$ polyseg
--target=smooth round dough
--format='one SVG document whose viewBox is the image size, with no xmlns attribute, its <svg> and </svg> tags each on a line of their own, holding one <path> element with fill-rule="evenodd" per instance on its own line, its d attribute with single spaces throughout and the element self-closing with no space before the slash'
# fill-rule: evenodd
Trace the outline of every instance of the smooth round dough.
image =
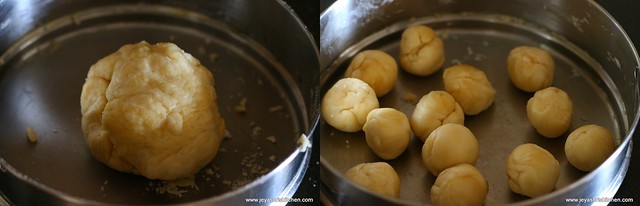
<svg viewBox="0 0 640 206">
<path fill-rule="evenodd" d="M 495 98 L 496 91 L 489 81 L 487 77 L 483 71 L 470 65 L 463 64 L 459 64 L 445 69 L 443 76 L 445 90 L 452 95 L 458 104 L 462 107 L 464 114 L 469 115 L 475 115 L 485 110 L 490 106 L 491 106 Z"/>
<path fill-rule="evenodd" d="M 587 172 L 592 171 L 602 164 L 613 152 L 616 146 L 613 135 L 608 129 L 594 124 L 582 126 L 570 133 L 565 143 L 565 152 L 567 160 L 575 167 L 580 170 Z"/>
<path fill-rule="evenodd" d="M 225 123 L 219 114 L 213 76 L 199 61 L 172 43 L 160 43 L 153 45 L 143 41 L 136 44 L 126 45 L 92 65 L 81 92 L 82 129 L 89 147 L 96 159 L 119 171 L 139 174 L 151 179 L 171 180 L 191 175 L 207 164 L 216 156 L 225 128 Z"/>
<path fill-rule="evenodd" d="M 535 197 L 543 195 L 552 191 L 560 175 L 560 169 L 558 161 L 554 157 L 553 155 L 546 150 L 532 143 L 528 143 L 520 145 L 513 150 L 509 156 L 506 164 L 508 179 L 508 183 L 511 190 L 516 193 L 531 197 Z"/>
<path fill-rule="evenodd" d="M 467 127 L 458 124 L 448 123 L 437 128 L 429 135 L 424 144 L 422 150 L 422 159 L 425 166 L 434 176 L 438 176 L 443 170 L 456 165 L 465 163 L 473 165 L 477 162 L 479 155 L 479 151 L 477 139 L 471 131 Z"/>
<path fill-rule="evenodd" d="M 511 82 L 518 88 L 527 92 L 534 92 L 551 86 L 553 82 L 555 65 L 553 59 L 549 53 L 537 47 L 525 46 L 521 46 L 513 49 L 510 52 L 507 59 L 507 69 Z"/>
<path fill-rule="evenodd" d="M 361 131 L 367 116 L 370 111 L 379 107 L 379 103 L 374 90 L 366 83 L 356 78 L 343 78 L 334 84 L 326 93 L 323 99 L 321 107 L 321 111 L 323 118 L 328 124 L 341 131 L 348 132 L 354 132 Z"/>
<path fill-rule="evenodd" d="M 569 129 L 573 111 L 573 106 L 570 97 L 562 90 L 555 87 L 549 87 L 545 89 L 537 91 L 534 95 L 527 103 L 527 115 L 529 120 L 538 133 L 545 137 L 552 138 L 558 137 L 565 133 Z"/>
<path fill-rule="evenodd" d="M 431 203 L 434 205 L 483 205 L 485 199 L 488 192 L 488 184 L 479 170 L 473 166 L 468 164 L 460 164 L 444 170 L 436 179 L 434 184 L 431 188 Z"/>
<path fill-rule="evenodd" d="M 399 197 L 400 191 L 400 179 L 398 175 L 392 166 L 385 162 L 375 162 L 373 163 L 365 163 L 359 164 L 349 169 L 346 173 L 346 177 L 357 184 L 369 189 L 377 193 L 388 196 L 393 197 Z"/>
<path fill-rule="evenodd" d="M 363 127 L 365 134 L 367 145 L 373 150 L 376 155 L 385 160 L 389 160 L 394 159 L 405 151 L 409 143 L 411 136 L 411 130 L 409 121 L 405 114 L 393 108 L 379 108 L 371 111 L 367 116 L 367 120 Z"/>
<path fill-rule="evenodd" d="M 444 91 L 431 91 L 420 99 L 415 108 L 411 117 L 411 127 L 413 132 L 418 138 L 424 142 L 431 132 L 440 126 L 447 123 L 453 123 L 463 125 L 464 123 L 464 114 L 461 107 L 450 94 Z"/>
<path fill-rule="evenodd" d="M 365 50 L 356 55 L 351 62 L 345 73 L 345 77 L 357 78 L 367 83 L 371 87 L 372 87 L 378 97 L 385 95 L 393 89 L 397 80 L 398 71 L 397 64 L 393 57 L 383 51 L 377 50 Z"/>
<path fill-rule="evenodd" d="M 417 25 L 406 28 L 402 34 L 400 45 L 400 63 L 402 68 L 409 73 L 420 76 L 427 76 L 434 73 L 442 67 L 445 57 L 443 40 L 436 35 L 436 33 L 430 28 L 423 25 Z"/>
</svg>

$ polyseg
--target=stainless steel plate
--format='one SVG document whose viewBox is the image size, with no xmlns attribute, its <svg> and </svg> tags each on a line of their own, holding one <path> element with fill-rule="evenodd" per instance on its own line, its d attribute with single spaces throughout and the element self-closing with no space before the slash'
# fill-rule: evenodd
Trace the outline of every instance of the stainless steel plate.
<svg viewBox="0 0 640 206">
<path fill-rule="evenodd" d="M 512 48 L 523 45 L 538 46 L 550 52 L 556 63 L 554 86 L 562 89 L 568 93 L 574 104 L 574 111 L 570 131 L 586 124 L 598 124 L 610 129 L 615 135 L 619 144 L 628 132 L 629 121 L 617 88 L 602 66 L 585 52 L 559 35 L 528 23 L 521 19 L 505 15 L 462 13 L 463 14 L 436 15 L 401 21 L 371 35 L 345 49 L 333 63 L 329 65 L 322 81 L 323 92 L 342 76 L 351 59 L 357 52 L 368 49 L 377 49 L 385 51 L 396 58 L 398 62 L 400 36 L 403 29 L 410 25 L 425 24 L 433 28 L 444 41 L 446 57 L 444 68 L 461 63 L 473 65 L 483 70 L 491 83 L 497 90 L 496 98 L 492 106 L 478 115 L 465 117 L 465 124 L 477 137 L 480 149 L 480 156 L 476 165 L 490 185 L 485 204 L 489 205 L 513 203 L 530 199 L 510 191 L 507 181 L 506 168 L 506 160 L 511 151 L 517 146 L 524 143 L 535 143 L 551 152 L 560 163 L 561 174 L 554 190 L 561 190 L 588 174 L 576 169 L 567 162 L 564 152 L 564 144 L 567 134 L 555 139 L 548 139 L 538 134 L 528 121 L 526 114 L 526 103 L 533 94 L 522 91 L 513 86 L 509 79 L 506 68 L 507 55 Z M 322 122 L 321 127 L 321 155 L 330 171 L 342 174 L 351 167 L 359 163 L 381 161 L 367 146 L 363 132 L 353 133 L 341 132 Z M 422 204 L 430 202 L 429 195 L 435 178 L 424 166 L 421 159 L 421 149 L 423 144 L 417 137 L 413 137 L 406 151 L 396 159 L 387 162 L 393 166 L 400 176 L 401 189 L 398 203 L 409 204 Z M 392 107 L 400 110 L 410 117 L 415 107 L 415 102 L 405 101 L 406 95 L 415 95 L 419 99 L 430 91 L 437 90 L 444 90 L 442 79 L 443 69 L 428 77 L 417 77 L 401 70 L 394 90 L 379 99 L 381 107 Z M 336 198 L 344 200 L 343 192 L 338 189 Z M 618 61 L 612 55 L 609 61 Z"/>
<path fill-rule="evenodd" d="M 23 38 L 0 57 L 0 155 L 0 159 L 13 172 L 18 171 L 20 177 L 64 195 L 94 202 L 121 204 L 152 204 L 183 203 L 218 196 L 243 187 L 269 172 L 281 164 L 296 164 L 300 167 L 305 167 L 309 156 L 304 154 L 306 161 L 292 163 L 298 148 L 296 142 L 301 133 L 308 130 L 309 124 L 303 98 L 294 79 L 268 50 L 223 21 L 211 19 L 198 13 L 172 7 L 148 4 L 115 5 L 77 12 L 41 26 Z M 202 62 L 214 75 L 219 107 L 231 137 L 224 140 L 216 159 L 195 175 L 195 187 L 183 188 L 186 192 L 178 196 L 163 191 L 165 182 L 149 180 L 140 176 L 118 172 L 95 160 L 86 146 L 80 125 L 80 95 L 89 67 L 101 58 L 115 51 L 124 44 L 135 43 L 144 40 L 152 43 L 161 42 L 173 42 Z M 25 132 L 28 127 L 34 128 L 40 138 L 34 145 L 27 141 Z M 15 185 L 13 189 L 20 192 L 22 185 Z M 246 111 L 241 111 L 242 103 L 246 101 Z M 292 195 L 289 187 L 282 195 Z"/>
</svg>

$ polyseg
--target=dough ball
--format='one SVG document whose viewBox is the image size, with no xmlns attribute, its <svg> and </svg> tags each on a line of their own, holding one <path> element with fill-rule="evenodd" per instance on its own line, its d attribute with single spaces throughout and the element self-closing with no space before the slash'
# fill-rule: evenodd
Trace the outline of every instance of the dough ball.
<svg viewBox="0 0 640 206">
<path fill-rule="evenodd" d="M 531 197 L 535 197 L 543 195 L 552 191 L 559 177 L 560 171 L 559 163 L 550 152 L 534 144 L 528 143 L 516 147 L 509 156 L 507 162 L 507 167 L 508 183 L 511 190 L 516 193 Z"/>
<path fill-rule="evenodd" d="M 359 53 L 354 57 L 345 73 L 345 77 L 357 78 L 367 83 L 371 87 L 372 87 L 378 97 L 383 96 L 393 89 L 397 80 L 397 75 L 398 71 L 396 62 L 393 57 L 382 51 L 378 50 L 367 50 Z"/>
<path fill-rule="evenodd" d="M 443 77 L 445 90 L 452 95 L 458 104 L 462 107 L 464 114 L 469 115 L 475 115 L 487 109 L 493 102 L 495 98 L 496 92 L 483 71 L 473 66 L 463 64 L 459 64 L 448 68 L 444 72 Z"/>
<path fill-rule="evenodd" d="M 368 146 L 373 150 L 376 155 L 385 160 L 394 159 L 404 152 L 408 145 L 411 137 L 411 130 L 408 118 L 401 112 L 395 109 L 389 108 L 379 108 L 371 111 L 367 116 L 366 122 L 363 128 Z"/>
<path fill-rule="evenodd" d="M 518 88 L 524 91 L 530 92 L 534 92 L 551 86 L 553 81 L 554 73 L 554 62 L 550 54 L 544 50 L 535 47 L 525 46 L 520 46 L 511 50 L 508 56 L 507 63 L 507 70 L 512 83 Z"/>
<path fill-rule="evenodd" d="M 612 134 L 607 128 L 592 124 L 583 126 L 573 131 L 568 137 L 565 144 L 565 153 L 568 161 L 575 167 L 580 170 L 587 172 L 592 171 L 600 165 L 613 153 L 616 145 Z"/>
<path fill-rule="evenodd" d="M 431 28 L 423 25 L 417 25 L 406 28 L 402 34 L 400 45 L 400 64 L 404 70 L 412 74 L 420 76 L 427 76 L 437 71 L 443 65 L 445 57 L 443 41 L 441 40 Z"/>
<path fill-rule="evenodd" d="M 547 87 L 549 88 L 537 91 L 534 95 L 527 103 L 527 115 L 529 120 L 538 133 L 549 138 L 554 138 L 562 135 L 569 129 L 573 111 L 572 106 L 572 102 L 568 95 L 562 90 L 555 87 Z"/>
<path fill-rule="evenodd" d="M 139 174 L 151 179 L 171 180 L 193 174 L 212 160 L 217 152 L 225 130 L 225 123 L 219 114 L 213 76 L 198 60 L 172 43 L 160 43 L 153 45 L 143 41 L 136 44 L 126 45 L 91 66 L 81 94 L 82 128 L 87 143 L 93 154 L 98 160 L 119 171 Z"/>
<path fill-rule="evenodd" d="M 356 183 L 377 193 L 388 196 L 393 197 L 398 197 L 400 192 L 400 179 L 398 175 L 392 166 L 385 162 L 377 162 L 373 163 L 363 163 L 355 166 L 349 169 L 345 174 L 347 178 Z"/>
<path fill-rule="evenodd" d="M 434 176 L 438 176 L 443 170 L 456 165 L 465 163 L 474 165 L 478 159 L 479 151 L 477 140 L 473 133 L 463 125 L 449 123 L 441 126 L 436 129 L 429 135 L 424 144 L 422 150 L 422 159 L 424 164 Z"/>
<path fill-rule="evenodd" d="M 369 112 L 374 109 L 380 107 L 374 90 L 366 83 L 356 78 L 343 78 L 334 84 L 326 93 L 323 99 L 321 107 L 321 112 L 324 119 L 328 124 L 341 131 L 348 132 L 356 132 L 361 130 L 366 121 L 366 118 Z"/>
<path fill-rule="evenodd" d="M 463 125 L 464 123 L 464 114 L 461 107 L 450 94 L 444 91 L 431 91 L 420 99 L 416 106 L 411 118 L 411 127 L 415 135 L 421 139 L 424 142 L 431 132 L 440 126 L 447 123 L 453 123 Z"/>
<path fill-rule="evenodd" d="M 468 164 L 459 164 L 443 171 L 436 179 L 434 184 L 431 188 L 431 203 L 434 205 L 483 205 L 485 199 L 488 192 L 488 185 L 480 171 L 473 166 Z"/>
</svg>

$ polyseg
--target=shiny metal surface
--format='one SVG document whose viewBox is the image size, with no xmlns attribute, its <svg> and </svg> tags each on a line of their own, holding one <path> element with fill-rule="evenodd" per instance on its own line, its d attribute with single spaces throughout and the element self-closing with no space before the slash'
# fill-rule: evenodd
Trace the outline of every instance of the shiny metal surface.
<svg viewBox="0 0 640 206">
<path fill-rule="evenodd" d="M 311 37 L 291 10 L 282 1 L 107 1 L 6 1 L 0 1 L 0 103 L 0 169 L 0 190 L 14 204 L 180 204 L 184 203 L 208 205 L 213 204 L 229 205 L 246 204 L 245 198 L 267 198 L 290 197 L 299 185 L 311 155 L 309 145 L 297 145 L 300 134 L 312 134 L 317 124 L 318 52 Z M 156 192 L 162 182 L 149 180 L 140 176 L 117 172 L 96 161 L 86 147 L 80 127 L 80 92 L 89 67 L 100 58 L 115 51 L 124 44 L 137 42 L 143 40 L 153 43 L 163 41 L 173 42 L 198 59 L 214 74 L 221 114 L 227 123 L 231 138 L 225 139 L 216 158 L 194 177 L 197 188 L 190 188 L 180 196 Z M 25 140 L 26 127 L 33 127 L 39 135 L 39 141 L 34 145 Z M 234 109 L 246 98 L 246 112 L 239 112 Z"/>
<path fill-rule="evenodd" d="M 632 137 L 638 124 L 639 91 L 638 82 L 639 62 L 637 52 L 620 26 L 594 1 L 527 1 L 523 0 L 513 1 L 491 0 L 482 2 L 459 0 L 444 1 L 440 0 L 411 1 L 377 0 L 365 2 L 344 0 L 336 2 L 321 15 L 321 91 L 326 91 L 342 74 L 355 54 L 363 49 L 382 49 L 397 58 L 400 33 L 409 25 L 422 24 L 431 25 L 444 40 L 446 57 L 444 68 L 459 63 L 467 63 L 482 68 L 497 91 L 496 100 L 490 108 L 476 116 L 466 117 L 465 124 L 479 138 L 480 158 L 476 165 L 489 183 L 489 193 L 484 204 L 545 205 L 566 204 L 565 198 L 586 198 L 613 197 L 627 171 L 631 152 Z M 606 162 L 593 172 L 585 173 L 574 168 L 565 160 L 563 147 L 566 135 L 556 139 L 547 139 L 537 134 L 526 118 L 526 102 L 532 94 L 520 91 L 511 84 L 506 73 L 506 57 L 510 49 L 523 44 L 543 47 L 550 51 L 556 62 L 555 86 L 567 91 L 574 103 L 574 114 L 570 130 L 588 123 L 597 123 L 611 129 L 618 138 L 618 148 Z M 401 177 L 401 194 L 399 199 L 383 197 L 372 193 L 346 180 L 342 174 L 353 165 L 364 162 L 381 161 L 366 145 L 363 133 L 341 133 L 321 121 L 321 178 L 324 184 L 323 199 L 325 204 L 350 205 L 416 205 L 429 204 L 429 191 L 435 179 L 422 165 L 420 154 L 422 143 L 414 137 L 407 150 L 398 158 L 389 162 Z M 548 150 L 560 161 L 561 175 L 553 193 L 532 199 L 512 193 L 508 187 L 505 165 L 507 156 L 515 146 L 532 141 Z M 414 93 L 418 98 L 432 90 L 442 90 L 442 70 L 431 76 L 422 78 L 400 71 L 395 90 L 380 99 L 381 107 L 395 107 L 410 116 L 415 105 L 402 100 L 406 93 Z"/>
</svg>

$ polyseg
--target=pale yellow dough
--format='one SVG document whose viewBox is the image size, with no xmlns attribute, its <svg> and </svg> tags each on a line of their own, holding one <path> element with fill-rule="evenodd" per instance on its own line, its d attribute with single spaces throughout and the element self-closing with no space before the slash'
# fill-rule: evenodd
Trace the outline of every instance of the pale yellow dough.
<svg viewBox="0 0 640 206">
<path fill-rule="evenodd" d="M 523 91 L 534 92 L 551 86 L 553 82 L 555 65 L 553 59 L 549 53 L 537 47 L 525 46 L 521 46 L 513 49 L 510 52 L 507 59 L 507 69 L 510 79 L 515 86 Z"/>
<path fill-rule="evenodd" d="M 443 170 L 456 165 L 465 163 L 473 165 L 477 162 L 479 155 L 479 149 L 477 139 L 471 131 L 463 125 L 449 123 L 441 126 L 434 130 L 425 141 L 422 150 L 422 160 L 427 169 L 435 176 L 438 176 Z"/>
<path fill-rule="evenodd" d="M 397 80 L 398 70 L 396 62 L 392 57 L 383 51 L 377 50 L 365 50 L 356 55 L 351 62 L 345 73 L 345 77 L 357 78 L 367 83 L 375 92 L 378 97 L 385 95 L 393 89 Z"/>
<path fill-rule="evenodd" d="M 450 94 L 444 91 L 431 91 L 420 99 L 415 108 L 411 117 L 411 127 L 415 135 L 424 142 L 434 129 L 442 125 L 448 123 L 453 123 L 463 125 L 464 123 L 464 114 L 460 106 Z"/>
<path fill-rule="evenodd" d="M 200 64 L 198 60 L 171 43 L 160 43 L 151 45 L 144 41 L 136 44 L 126 45 L 91 66 L 81 95 L 82 129 L 91 152 L 98 160 L 119 171 L 139 174 L 151 179 L 171 180 L 194 174 L 213 159 L 217 152 L 225 130 L 225 124 L 218 112 L 213 76 L 209 70 Z"/>
<path fill-rule="evenodd" d="M 431 188 L 431 203 L 434 205 L 475 205 L 482 206 L 488 192 L 488 185 L 480 171 L 473 166 L 468 164 L 459 164 L 443 171 L 436 179 L 434 184 Z"/>
<path fill-rule="evenodd" d="M 392 166 L 385 162 L 376 162 L 372 163 L 365 163 L 359 164 L 349 169 L 345 174 L 347 178 L 356 183 L 377 193 L 388 196 L 393 197 L 398 197 L 400 192 L 400 179 L 398 175 Z"/>
<path fill-rule="evenodd" d="M 537 91 L 531 99 L 527 103 L 527 115 L 529 120 L 538 133 L 545 137 L 552 138 L 558 137 L 565 133 L 569 129 L 573 111 L 573 106 L 570 97 L 562 90 L 555 87 L 549 87 L 542 90 Z"/>
<path fill-rule="evenodd" d="M 402 34 L 400 45 L 400 63 L 402 68 L 409 73 L 420 76 L 427 76 L 434 73 L 442 67 L 445 57 L 443 40 L 441 40 L 431 28 L 423 25 L 417 25 L 406 28 Z"/>
<path fill-rule="evenodd" d="M 411 136 L 411 130 L 408 119 L 404 113 L 392 108 L 380 108 L 372 110 L 367 116 L 367 119 L 363 129 L 366 139 L 367 145 L 373 150 L 376 155 L 385 160 L 389 160 L 394 159 L 404 152 L 408 146 Z"/>
<path fill-rule="evenodd" d="M 495 98 L 496 92 L 483 71 L 470 65 L 460 64 L 448 68 L 444 71 L 443 78 L 445 90 L 453 96 L 456 101 L 462 108 L 465 115 L 475 115 L 487 109 L 493 102 Z"/>
<path fill-rule="evenodd" d="M 356 78 L 343 78 L 334 84 L 326 93 L 322 101 L 321 108 L 321 113 L 324 120 L 333 127 L 341 131 L 348 132 L 354 132 L 361 131 L 364 124 L 365 124 L 367 116 L 370 111 L 379 107 L 379 103 L 374 90 L 366 83 Z"/>
<path fill-rule="evenodd" d="M 550 152 L 532 143 L 527 143 L 519 146 L 514 149 L 509 156 L 506 164 L 508 180 L 508 185 L 513 192 L 530 197 L 535 197 L 543 195 L 552 191 L 559 177 L 560 171 L 559 163 Z"/>
<path fill-rule="evenodd" d="M 565 143 L 565 153 L 568 161 L 575 167 L 580 170 L 588 172 L 592 171 L 602 164 L 614 151 L 616 145 L 612 133 L 607 129 L 601 126 L 593 124 L 582 126 L 572 132 L 568 137 Z"/>
</svg>

